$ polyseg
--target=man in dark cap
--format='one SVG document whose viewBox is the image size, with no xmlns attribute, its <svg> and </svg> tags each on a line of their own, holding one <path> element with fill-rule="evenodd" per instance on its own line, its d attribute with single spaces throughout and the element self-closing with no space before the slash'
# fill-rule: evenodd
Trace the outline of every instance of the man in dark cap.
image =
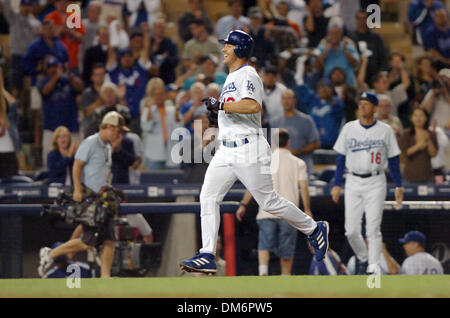
<svg viewBox="0 0 450 318">
<path fill-rule="evenodd" d="M 399 241 L 402 245 L 407 257 L 404 261 L 401 267 L 400 274 L 409 275 L 431 275 L 436 274 L 443 275 L 443 267 L 437 259 L 425 251 L 426 236 L 421 231 L 409 231 Z"/>
</svg>

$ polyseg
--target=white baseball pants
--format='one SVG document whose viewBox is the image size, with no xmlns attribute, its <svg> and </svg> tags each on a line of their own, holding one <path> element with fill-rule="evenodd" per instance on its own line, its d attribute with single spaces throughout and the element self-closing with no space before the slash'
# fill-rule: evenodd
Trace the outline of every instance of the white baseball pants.
<svg viewBox="0 0 450 318">
<path fill-rule="evenodd" d="M 386 195 L 386 178 L 384 173 L 379 175 L 366 178 L 361 178 L 348 173 L 345 188 L 345 230 L 348 241 L 358 259 L 363 262 L 368 261 L 369 266 L 375 264 L 379 266 L 382 240 L 381 225 L 384 207 L 384 202 Z M 365 213 L 366 221 L 366 235 L 368 244 L 366 245 L 362 235 L 361 228 L 363 213 Z"/>
<path fill-rule="evenodd" d="M 250 143 L 235 147 L 226 147 L 221 145 L 209 165 L 205 176 L 200 195 L 201 213 L 202 247 L 199 252 L 215 254 L 220 221 L 220 204 L 226 194 L 238 178 L 250 192 L 262 209 L 283 219 L 300 231 L 307 235 L 311 234 L 316 227 L 316 222 L 292 203 L 282 197 L 274 191 L 270 170 L 271 154 L 269 145 L 264 137 L 255 137 Z"/>
</svg>

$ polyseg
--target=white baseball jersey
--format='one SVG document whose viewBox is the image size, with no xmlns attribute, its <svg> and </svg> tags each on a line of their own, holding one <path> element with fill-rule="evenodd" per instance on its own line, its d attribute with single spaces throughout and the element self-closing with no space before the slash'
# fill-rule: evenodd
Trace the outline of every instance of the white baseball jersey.
<svg viewBox="0 0 450 318">
<path fill-rule="evenodd" d="M 232 72 L 228 75 L 223 87 L 219 100 L 223 102 L 236 102 L 246 98 L 255 99 L 261 106 L 263 97 L 263 84 L 261 79 L 254 68 L 245 64 L 238 69 Z M 219 111 L 218 119 L 219 133 L 218 140 L 232 140 L 241 139 L 247 136 L 257 135 L 261 127 L 261 113 L 247 114 L 228 114 L 224 111 Z"/>
<path fill-rule="evenodd" d="M 443 274 L 443 268 L 438 260 L 428 253 L 424 252 L 420 252 L 406 258 L 401 267 L 400 274 L 407 275 L 430 275 L 434 274 L 441 275 Z"/>
<path fill-rule="evenodd" d="M 363 127 L 358 119 L 345 124 L 334 146 L 334 150 L 341 154 L 346 156 L 346 167 L 349 171 L 360 174 L 366 174 L 387 169 L 387 159 L 400 155 L 400 150 L 392 128 L 388 125 L 377 120 L 373 125 L 368 128 Z"/>
</svg>

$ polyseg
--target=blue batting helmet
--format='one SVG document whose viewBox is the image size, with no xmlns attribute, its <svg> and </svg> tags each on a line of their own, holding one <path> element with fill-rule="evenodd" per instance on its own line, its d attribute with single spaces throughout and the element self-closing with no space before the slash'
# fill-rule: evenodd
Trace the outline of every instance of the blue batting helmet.
<svg viewBox="0 0 450 318">
<path fill-rule="evenodd" d="M 242 58 L 247 58 L 251 55 L 254 45 L 254 41 L 250 35 L 243 31 L 239 30 L 233 30 L 229 32 L 229 33 L 226 39 L 220 41 L 227 43 L 231 43 L 229 44 L 236 45 L 234 51 L 237 57 Z"/>
</svg>

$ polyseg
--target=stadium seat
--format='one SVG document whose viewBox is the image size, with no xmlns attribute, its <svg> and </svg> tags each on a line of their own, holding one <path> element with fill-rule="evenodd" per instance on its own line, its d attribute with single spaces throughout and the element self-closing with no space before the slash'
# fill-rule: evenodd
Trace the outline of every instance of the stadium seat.
<svg viewBox="0 0 450 318">
<path fill-rule="evenodd" d="M 336 170 L 333 166 L 333 168 L 326 168 L 323 170 L 322 170 L 318 179 L 327 183 L 329 183 L 333 178 Z"/>
<path fill-rule="evenodd" d="M 327 184 L 327 183 L 321 180 L 310 180 L 309 185 L 312 186 L 326 186 Z"/>
<path fill-rule="evenodd" d="M 315 165 L 325 165 L 336 164 L 336 161 L 338 154 L 337 152 L 333 150 L 323 149 L 318 149 L 313 152 L 313 161 Z"/>
<path fill-rule="evenodd" d="M 43 181 L 48 180 L 48 179 L 50 175 L 49 171 L 45 170 L 44 170 L 36 173 L 33 177 L 34 181 Z"/>
<path fill-rule="evenodd" d="M 19 175 L 15 176 L 14 176 L 7 178 L 5 178 L 0 180 L 0 184 L 10 184 L 25 183 L 25 184 L 29 183 L 33 183 L 34 181 L 33 179 L 27 176 Z"/>
<path fill-rule="evenodd" d="M 183 170 L 177 170 L 159 170 L 143 172 L 140 178 L 140 184 L 169 183 L 177 184 L 183 182 L 184 173 Z"/>
</svg>

